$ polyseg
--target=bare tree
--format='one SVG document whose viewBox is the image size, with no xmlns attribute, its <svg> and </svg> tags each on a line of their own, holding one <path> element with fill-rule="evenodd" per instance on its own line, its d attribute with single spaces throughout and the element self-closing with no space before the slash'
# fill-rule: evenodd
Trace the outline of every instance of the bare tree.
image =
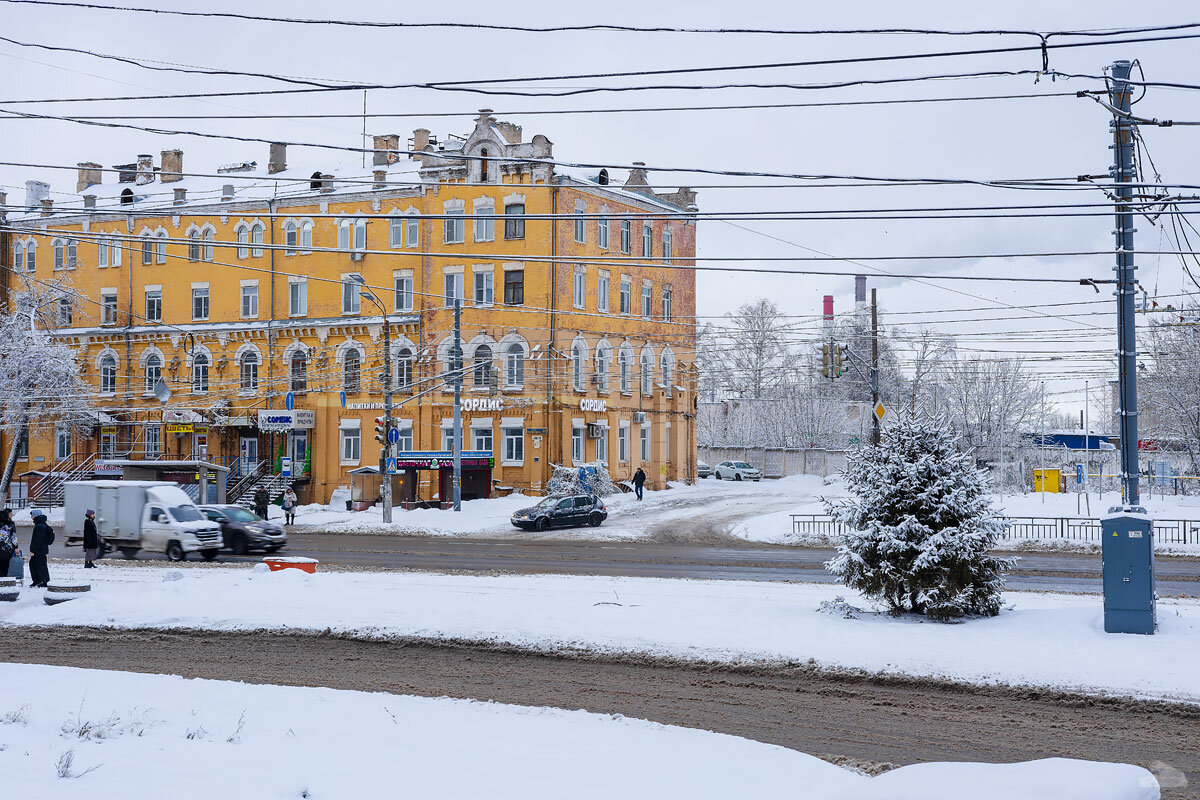
<svg viewBox="0 0 1200 800">
<path fill-rule="evenodd" d="M 786 381 L 788 371 L 794 368 L 794 358 L 786 340 L 787 332 L 781 315 L 776 305 L 765 297 L 752 303 L 742 305 L 737 311 L 727 315 L 729 324 L 724 335 L 726 342 L 722 359 L 724 370 L 726 388 L 735 395 L 746 397 L 765 397 L 768 391 Z"/>
<path fill-rule="evenodd" d="M 1002 438 L 1006 444 L 1015 445 L 1022 431 L 1039 420 L 1040 391 L 1028 375 L 1021 359 L 973 359 L 955 357 L 942 360 L 943 367 L 940 371 L 940 409 L 946 413 L 963 447 L 997 452 Z"/>
<path fill-rule="evenodd" d="M 1140 435 L 1158 440 L 1167 446 L 1184 450 L 1189 458 L 1192 475 L 1200 469 L 1200 339 L 1197 335 L 1194 320 L 1197 309 L 1191 309 L 1170 322 L 1156 322 L 1149 327 L 1149 367 L 1139 375 L 1139 419 Z"/>
</svg>

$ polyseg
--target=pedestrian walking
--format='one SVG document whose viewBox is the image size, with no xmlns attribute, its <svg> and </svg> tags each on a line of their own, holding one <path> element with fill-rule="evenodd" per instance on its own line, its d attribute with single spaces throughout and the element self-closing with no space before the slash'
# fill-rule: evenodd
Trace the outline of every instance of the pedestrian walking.
<svg viewBox="0 0 1200 800">
<path fill-rule="evenodd" d="M 49 576 L 47 561 L 49 546 L 55 541 L 55 535 L 53 530 L 47 522 L 46 515 L 39 510 L 32 510 L 31 514 L 34 524 L 31 540 L 29 565 L 31 578 L 31 586 L 44 588 L 48 586 Z"/>
<path fill-rule="evenodd" d="M 0 577 L 8 577 L 11 560 L 17 555 L 19 548 L 15 524 L 12 519 L 10 509 L 0 509 Z"/>
<path fill-rule="evenodd" d="M 290 525 L 294 524 L 295 518 L 295 510 L 298 503 L 298 498 L 292 487 L 289 486 L 285 492 L 284 492 L 281 505 L 285 515 L 285 524 Z"/>
<path fill-rule="evenodd" d="M 83 546 L 85 563 L 84 568 L 95 568 L 94 560 L 99 556 L 100 540 L 94 518 L 96 512 L 92 509 L 87 509 L 83 526 Z"/>
<path fill-rule="evenodd" d="M 254 502 L 256 514 L 263 519 L 267 519 L 268 515 L 269 495 L 264 487 L 259 487 L 254 494 Z"/>
<path fill-rule="evenodd" d="M 646 479 L 646 475 L 640 466 L 633 476 L 633 480 L 636 497 L 639 501 L 643 500 L 643 489 Z"/>
</svg>

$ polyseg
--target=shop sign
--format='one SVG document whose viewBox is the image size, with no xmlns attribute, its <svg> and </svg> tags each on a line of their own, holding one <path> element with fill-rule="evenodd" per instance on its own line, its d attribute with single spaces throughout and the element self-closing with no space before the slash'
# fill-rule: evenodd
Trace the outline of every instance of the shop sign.
<svg viewBox="0 0 1200 800">
<path fill-rule="evenodd" d="M 384 404 L 380 402 L 349 402 L 343 406 L 349 410 L 384 410 Z"/>
<path fill-rule="evenodd" d="M 122 469 L 120 465 L 99 461 L 95 461 L 93 471 L 94 475 L 116 475 L 118 476 L 122 474 Z"/>
<path fill-rule="evenodd" d="M 291 410 L 258 410 L 258 426 L 260 430 L 269 431 L 285 431 L 295 429 L 311 429 L 315 427 L 315 411 L 308 409 L 295 409 Z"/>
<path fill-rule="evenodd" d="M 193 425 L 193 433 L 201 435 L 207 435 L 209 432 L 209 425 Z"/>
<path fill-rule="evenodd" d="M 504 398 L 465 398 L 461 400 L 461 409 L 465 412 L 498 411 L 503 410 L 504 406 Z"/>
<path fill-rule="evenodd" d="M 167 423 L 165 427 L 167 435 L 181 435 L 193 433 L 193 427 L 192 423 Z"/>
<path fill-rule="evenodd" d="M 102 435 L 116 435 L 118 431 L 116 426 L 103 426 L 99 429 Z"/>
<path fill-rule="evenodd" d="M 453 453 L 448 450 L 443 451 L 414 451 L 397 453 L 394 459 L 396 469 L 440 469 L 453 467 Z M 461 456 L 461 464 L 463 468 L 490 468 L 494 466 L 494 459 L 490 451 L 462 451 Z M 393 459 L 389 458 L 387 466 L 391 468 Z"/>
<path fill-rule="evenodd" d="M 606 412 L 606 400 L 594 398 L 581 398 L 579 404 L 580 410 L 586 412 Z"/>
</svg>

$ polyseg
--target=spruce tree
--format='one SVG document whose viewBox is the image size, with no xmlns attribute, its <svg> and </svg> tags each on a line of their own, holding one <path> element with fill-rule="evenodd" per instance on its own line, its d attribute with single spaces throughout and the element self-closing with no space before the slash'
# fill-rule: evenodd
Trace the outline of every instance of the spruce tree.
<svg viewBox="0 0 1200 800">
<path fill-rule="evenodd" d="M 1002 574 L 1013 566 L 1011 560 L 994 557 L 990 552 L 1003 528 L 989 504 L 987 479 L 966 454 L 959 452 L 943 418 L 918 415 L 902 419 L 883 431 L 880 446 L 863 445 L 851 454 L 843 477 L 854 499 L 837 502 L 825 500 L 829 512 L 848 529 L 835 557 L 825 567 L 847 585 L 868 596 L 886 601 L 894 613 L 914 612 L 942 621 L 969 615 L 997 615 L 1001 606 Z"/>
</svg>

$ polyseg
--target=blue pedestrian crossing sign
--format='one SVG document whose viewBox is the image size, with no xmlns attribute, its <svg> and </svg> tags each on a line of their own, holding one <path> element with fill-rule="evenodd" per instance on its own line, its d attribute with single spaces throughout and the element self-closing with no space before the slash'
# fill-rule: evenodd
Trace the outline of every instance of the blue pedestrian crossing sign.
<svg viewBox="0 0 1200 800">
<path fill-rule="evenodd" d="M 290 391 L 285 395 L 285 406 L 286 410 L 290 411 L 294 410 L 294 406 L 295 402 L 294 393 Z"/>
<path fill-rule="evenodd" d="M 1076 480 L 1077 484 L 1082 484 L 1084 480 L 1084 465 L 1080 463 L 1075 464 Z"/>
<path fill-rule="evenodd" d="M 398 470 L 396 465 L 397 459 L 393 457 L 388 457 L 386 460 L 385 471 L 386 469 L 387 474 L 397 474 Z"/>
<path fill-rule="evenodd" d="M 388 443 L 394 445 L 399 442 L 400 436 L 400 432 L 397 428 L 393 427 L 388 430 L 387 437 Z"/>
</svg>

